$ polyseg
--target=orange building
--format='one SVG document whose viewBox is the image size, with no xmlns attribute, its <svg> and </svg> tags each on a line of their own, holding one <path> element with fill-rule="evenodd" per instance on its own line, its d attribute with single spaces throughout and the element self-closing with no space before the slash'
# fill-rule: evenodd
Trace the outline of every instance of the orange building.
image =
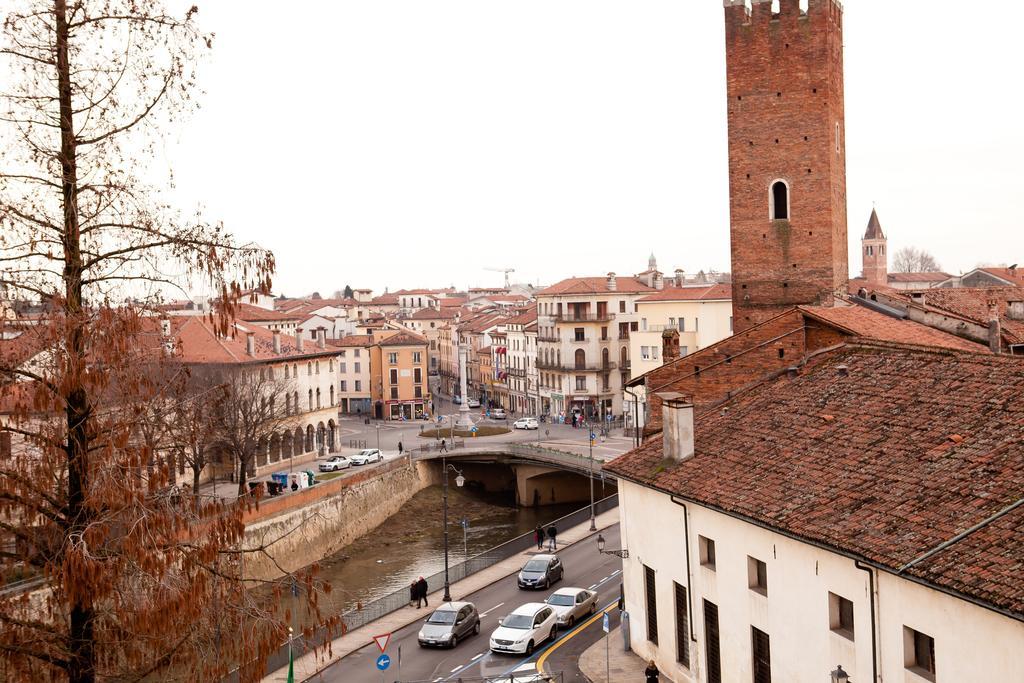
<svg viewBox="0 0 1024 683">
<path fill-rule="evenodd" d="M 424 338 L 406 331 L 383 330 L 374 333 L 375 345 L 370 348 L 371 394 L 375 417 L 390 420 L 407 420 L 423 418 L 430 410 L 431 399 L 427 377 L 428 351 L 428 341 Z"/>
</svg>

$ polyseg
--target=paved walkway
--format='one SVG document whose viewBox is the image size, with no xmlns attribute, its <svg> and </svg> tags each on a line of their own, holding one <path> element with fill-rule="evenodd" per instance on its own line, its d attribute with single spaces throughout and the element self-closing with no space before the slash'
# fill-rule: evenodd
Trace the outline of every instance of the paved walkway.
<svg viewBox="0 0 1024 683">
<path fill-rule="evenodd" d="M 334 640 L 331 645 L 331 656 L 326 658 L 315 653 L 307 653 L 294 661 L 295 681 L 303 681 L 347 655 L 371 643 L 374 635 L 394 632 L 424 618 L 427 612 L 410 607 L 405 607 L 344 635 Z M 537 552 L 530 548 L 451 585 L 453 597 L 470 594 L 493 583 L 518 572 L 528 558 Z M 588 521 L 558 534 L 560 547 L 572 545 L 591 535 Z M 597 516 L 596 525 L 599 531 L 619 523 L 619 508 L 614 508 Z M 270 673 L 261 683 L 281 683 L 287 680 L 287 668 Z M 430 595 L 431 605 L 441 604 L 442 590 Z"/>
<path fill-rule="evenodd" d="M 623 651 L 621 627 L 617 627 L 609 633 L 611 645 L 607 652 L 608 659 L 606 664 L 606 646 L 603 638 L 589 648 L 579 657 L 579 669 L 591 683 L 646 683 L 645 674 L 646 662 L 631 651 Z M 662 674 L 661 681 L 668 680 Z"/>
</svg>

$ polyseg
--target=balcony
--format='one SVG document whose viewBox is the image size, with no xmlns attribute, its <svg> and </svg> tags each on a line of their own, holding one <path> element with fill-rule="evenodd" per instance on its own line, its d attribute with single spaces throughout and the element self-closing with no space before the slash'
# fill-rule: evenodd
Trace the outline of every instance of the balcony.
<svg viewBox="0 0 1024 683">
<path fill-rule="evenodd" d="M 555 322 L 564 323 L 575 323 L 582 322 L 586 323 L 609 322 L 614 320 L 614 314 L 610 312 L 600 313 L 576 313 L 569 311 L 558 313 L 550 314 L 546 317 L 553 319 Z"/>
<path fill-rule="evenodd" d="M 537 369 L 569 373 L 578 372 L 604 372 L 614 370 L 618 365 L 614 362 L 610 362 L 606 364 L 584 365 L 577 365 L 572 362 L 564 362 L 560 363 L 552 361 L 546 362 L 538 359 L 537 364 Z"/>
<path fill-rule="evenodd" d="M 539 342 L 561 343 L 561 338 L 557 336 L 552 336 L 546 334 L 542 335 L 538 335 L 537 340 Z"/>
</svg>

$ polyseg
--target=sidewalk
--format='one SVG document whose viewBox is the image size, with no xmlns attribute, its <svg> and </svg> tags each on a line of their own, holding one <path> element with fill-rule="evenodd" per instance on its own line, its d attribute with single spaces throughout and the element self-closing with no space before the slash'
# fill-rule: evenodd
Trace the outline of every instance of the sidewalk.
<svg viewBox="0 0 1024 683">
<path fill-rule="evenodd" d="M 296 659 L 294 663 L 295 681 L 303 681 L 335 662 L 360 648 L 372 643 L 373 636 L 384 633 L 391 633 L 423 619 L 427 613 L 411 607 L 405 607 L 344 635 L 334 640 L 331 645 L 331 655 L 328 659 L 316 653 L 308 653 Z M 451 585 L 451 592 L 456 599 L 468 595 L 519 571 L 527 559 L 537 552 L 530 548 Z M 588 521 L 558 534 L 559 547 L 564 548 L 574 544 L 591 535 Z M 603 530 L 619 522 L 619 511 L 617 507 L 596 516 L 597 530 Z M 269 674 L 262 679 L 262 683 L 281 683 L 287 680 L 287 667 Z M 443 590 L 430 594 L 431 604 L 440 604 Z"/>
<path fill-rule="evenodd" d="M 633 652 L 623 650 L 621 626 L 609 632 L 611 646 L 608 651 L 607 674 L 606 673 L 606 646 L 603 638 L 586 650 L 579 658 L 579 669 L 591 683 L 645 683 L 644 671 L 647 663 Z M 660 680 L 668 680 L 662 675 Z"/>
</svg>

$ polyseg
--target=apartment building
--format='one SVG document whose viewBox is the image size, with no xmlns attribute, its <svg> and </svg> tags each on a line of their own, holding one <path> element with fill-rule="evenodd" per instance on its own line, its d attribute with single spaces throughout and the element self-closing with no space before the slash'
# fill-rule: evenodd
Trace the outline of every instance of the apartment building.
<svg viewBox="0 0 1024 683">
<path fill-rule="evenodd" d="M 600 418 L 621 415 L 623 409 L 622 388 L 629 379 L 631 325 L 635 325 L 636 300 L 655 291 L 662 282 L 660 274 L 651 268 L 635 277 L 618 277 L 612 272 L 606 277 L 568 278 L 537 293 L 538 356 L 537 366 L 540 373 L 542 410 L 552 415 L 569 415 L 574 412 Z"/>
<path fill-rule="evenodd" d="M 391 420 L 405 420 L 420 419 L 431 412 L 431 397 L 427 379 L 428 343 L 426 339 L 410 332 L 386 330 L 374 334 L 375 344 L 370 348 L 372 377 L 371 382 L 371 395 L 375 418 Z"/>
<path fill-rule="evenodd" d="M 329 340 L 330 344 L 340 349 L 338 358 L 339 364 L 339 409 L 341 413 L 362 416 L 372 415 L 373 407 L 371 389 L 373 373 L 371 349 L 375 343 L 372 335 L 349 335 L 341 339 Z"/>
<path fill-rule="evenodd" d="M 701 286 L 667 287 L 636 299 L 636 316 L 637 328 L 630 336 L 629 372 L 632 379 L 662 365 L 665 360 L 661 357 L 662 333 L 668 328 L 679 332 L 680 355 L 684 356 L 718 342 L 732 333 L 732 294 L 730 285 L 717 284 Z"/>
<path fill-rule="evenodd" d="M 535 305 L 526 311 L 506 321 L 505 326 L 507 337 L 507 379 L 510 404 L 508 408 L 516 413 L 524 415 L 537 415 L 539 396 L 538 372 L 536 367 L 537 353 L 537 314 Z"/>
</svg>

